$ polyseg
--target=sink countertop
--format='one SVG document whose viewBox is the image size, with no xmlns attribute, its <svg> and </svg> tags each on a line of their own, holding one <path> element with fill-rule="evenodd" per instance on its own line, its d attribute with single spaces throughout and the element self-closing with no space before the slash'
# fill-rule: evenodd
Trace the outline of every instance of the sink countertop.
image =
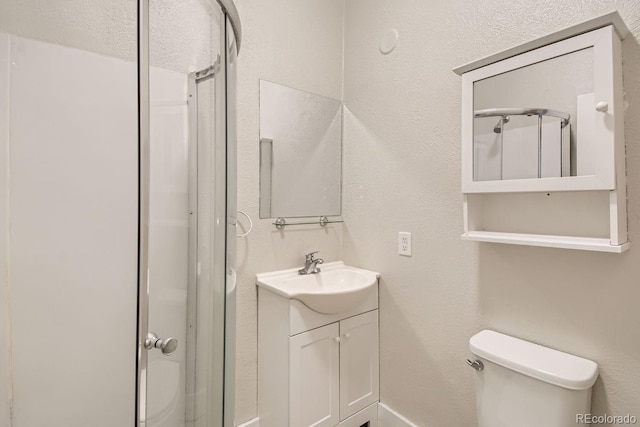
<svg viewBox="0 0 640 427">
<path fill-rule="evenodd" d="M 320 264 L 320 273 L 304 275 L 298 274 L 298 268 L 256 274 L 256 285 L 264 288 L 286 298 L 299 300 L 313 310 L 325 314 L 333 314 L 347 310 L 356 304 L 377 284 L 380 273 L 345 265 L 342 261 Z"/>
</svg>

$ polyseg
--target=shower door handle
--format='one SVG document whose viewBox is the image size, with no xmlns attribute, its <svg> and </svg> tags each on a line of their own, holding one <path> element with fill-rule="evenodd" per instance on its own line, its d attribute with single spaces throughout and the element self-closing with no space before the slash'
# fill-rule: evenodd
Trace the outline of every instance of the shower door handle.
<svg viewBox="0 0 640 427">
<path fill-rule="evenodd" d="M 145 349 L 150 350 L 154 348 L 158 348 L 162 351 L 163 355 L 170 355 L 174 353 L 178 347 L 178 343 L 177 339 L 170 337 L 171 338 L 162 339 L 158 338 L 156 334 L 152 332 L 149 332 L 145 341 Z"/>
</svg>

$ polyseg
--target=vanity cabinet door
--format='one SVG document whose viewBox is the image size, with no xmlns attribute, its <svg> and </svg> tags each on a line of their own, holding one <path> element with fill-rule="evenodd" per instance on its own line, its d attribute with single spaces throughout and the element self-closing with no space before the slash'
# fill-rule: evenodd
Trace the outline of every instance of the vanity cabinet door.
<svg viewBox="0 0 640 427">
<path fill-rule="evenodd" d="M 290 368 L 289 401 L 290 427 L 331 427 L 339 424 L 339 326 L 337 322 L 290 337 Z"/>
<path fill-rule="evenodd" d="M 378 311 L 378 309 L 370 312 L 342 320 L 340 326 L 340 419 L 343 420 L 379 400 Z"/>
</svg>

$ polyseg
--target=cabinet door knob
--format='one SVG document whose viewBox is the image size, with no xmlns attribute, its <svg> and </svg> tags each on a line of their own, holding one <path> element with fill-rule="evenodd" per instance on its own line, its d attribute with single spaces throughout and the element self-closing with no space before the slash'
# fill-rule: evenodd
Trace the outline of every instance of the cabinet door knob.
<svg viewBox="0 0 640 427">
<path fill-rule="evenodd" d="M 608 103 L 603 101 L 599 102 L 598 102 L 595 108 L 597 111 L 602 112 L 607 112 L 608 110 Z"/>
<path fill-rule="evenodd" d="M 334 338 L 334 341 L 338 343 L 341 341 L 341 338 L 338 336 Z"/>
<path fill-rule="evenodd" d="M 343 335 L 345 339 L 347 339 L 351 337 L 351 334 L 347 332 L 348 333 L 346 333 Z"/>
</svg>

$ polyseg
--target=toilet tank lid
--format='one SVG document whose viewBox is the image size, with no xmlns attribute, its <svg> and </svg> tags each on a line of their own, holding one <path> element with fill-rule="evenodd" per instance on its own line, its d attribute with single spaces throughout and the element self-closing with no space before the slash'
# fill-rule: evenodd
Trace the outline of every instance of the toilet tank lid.
<svg viewBox="0 0 640 427">
<path fill-rule="evenodd" d="M 579 357 L 490 330 L 483 330 L 472 337 L 469 342 L 471 352 L 480 357 L 504 367 L 539 380 L 571 390 L 582 390 L 592 387 L 598 375 L 598 367 L 596 363 L 590 360 Z"/>
</svg>

